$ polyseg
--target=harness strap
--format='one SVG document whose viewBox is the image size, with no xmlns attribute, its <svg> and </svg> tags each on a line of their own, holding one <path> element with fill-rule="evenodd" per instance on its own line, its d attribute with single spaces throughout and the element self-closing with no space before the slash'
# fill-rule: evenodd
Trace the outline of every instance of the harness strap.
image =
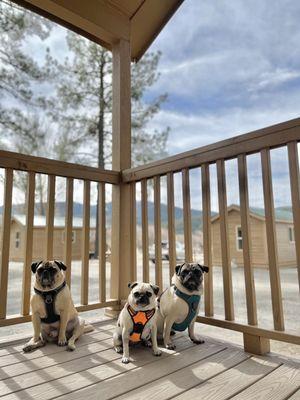
<svg viewBox="0 0 300 400">
<path fill-rule="evenodd" d="M 66 286 L 66 282 L 64 281 L 60 286 L 52 290 L 48 291 L 41 291 L 35 288 L 34 289 L 35 293 L 41 296 L 44 302 L 46 310 L 46 317 L 41 319 L 42 322 L 48 324 L 56 322 L 60 320 L 60 316 L 59 315 L 55 313 L 55 300 L 58 293 Z"/>
<path fill-rule="evenodd" d="M 134 342 L 138 342 L 142 340 L 142 335 L 145 327 L 149 320 L 153 317 L 155 313 L 155 309 L 153 309 L 145 311 L 135 311 L 128 303 L 127 309 L 133 323 L 133 329 L 130 335 L 130 341 Z"/>
<path fill-rule="evenodd" d="M 193 319 L 196 315 L 197 310 L 201 297 L 200 295 L 189 295 L 180 291 L 174 284 L 174 288 L 175 294 L 186 302 L 189 308 L 189 311 L 187 317 L 180 323 L 174 323 L 172 327 L 172 329 L 176 330 L 177 331 L 184 331 L 189 325 Z"/>
</svg>

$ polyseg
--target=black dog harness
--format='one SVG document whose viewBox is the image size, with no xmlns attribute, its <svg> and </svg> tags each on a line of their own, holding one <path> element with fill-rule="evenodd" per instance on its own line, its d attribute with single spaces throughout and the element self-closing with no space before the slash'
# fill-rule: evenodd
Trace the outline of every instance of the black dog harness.
<svg viewBox="0 0 300 400">
<path fill-rule="evenodd" d="M 55 311 L 55 300 L 58 293 L 66 286 L 66 282 L 64 281 L 60 286 L 52 290 L 44 292 L 34 288 L 35 293 L 39 295 L 43 298 L 46 310 L 46 313 L 47 317 L 45 318 L 41 318 L 41 322 L 48 324 L 56 322 L 60 320 L 60 315 L 56 314 Z"/>
</svg>

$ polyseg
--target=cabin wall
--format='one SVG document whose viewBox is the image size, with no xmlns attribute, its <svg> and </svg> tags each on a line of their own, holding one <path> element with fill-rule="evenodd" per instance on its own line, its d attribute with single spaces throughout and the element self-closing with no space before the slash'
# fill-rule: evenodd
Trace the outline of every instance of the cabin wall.
<svg viewBox="0 0 300 400">
<path fill-rule="evenodd" d="M 296 255 L 295 242 L 291 242 L 289 236 L 289 228 L 294 226 L 287 223 L 277 223 L 276 228 L 278 248 L 278 260 L 280 266 L 296 266 L 297 264 L 296 259 Z"/>
</svg>

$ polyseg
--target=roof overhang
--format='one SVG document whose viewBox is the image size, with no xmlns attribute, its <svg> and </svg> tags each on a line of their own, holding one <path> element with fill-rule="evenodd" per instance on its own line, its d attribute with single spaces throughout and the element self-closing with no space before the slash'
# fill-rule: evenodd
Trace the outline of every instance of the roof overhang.
<svg viewBox="0 0 300 400">
<path fill-rule="evenodd" d="M 117 42 L 122 39 L 130 41 L 131 47 L 131 57 L 132 61 L 138 61 L 149 47 L 156 37 L 184 0 L 90 0 L 87 2 L 80 0 L 12 0 L 16 3 L 64 26 L 92 40 L 109 49 Z"/>
</svg>

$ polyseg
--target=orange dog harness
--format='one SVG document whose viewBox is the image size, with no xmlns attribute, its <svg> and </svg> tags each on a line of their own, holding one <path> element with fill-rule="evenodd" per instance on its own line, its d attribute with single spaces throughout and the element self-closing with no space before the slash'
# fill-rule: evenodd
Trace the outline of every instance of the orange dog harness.
<svg viewBox="0 0 300 400">
<path fill-rule="evenodd" d="M 133 324 L 133 329 L 130 335 L 130 341 L 133 342 L 140 342 L 142 339 L 142 335 L 145 327 L 148 322 L 153 316 L 155 313 L 155 309 L 144 311 L 136 311 L 129 305 L 128 304 L 127 309 L 131 317 Z"/>
</svg>

